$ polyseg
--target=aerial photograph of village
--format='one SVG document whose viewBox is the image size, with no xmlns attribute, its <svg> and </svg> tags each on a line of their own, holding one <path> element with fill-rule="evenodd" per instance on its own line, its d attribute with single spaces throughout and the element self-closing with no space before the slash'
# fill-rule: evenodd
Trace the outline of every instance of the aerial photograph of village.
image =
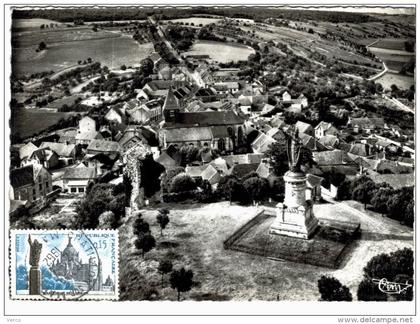
<svg viewBox="0 0 420 324">
<path fill-rule="evenodd" d="M 414 274 L 415 95 L 416 15 L 414 7 L 362 10 L 274 7 L 201 6 L 181 7 L 84 7 L 36 9 L 15 7 L 11 13 L 10 38 L 11 42 L 10 107 L 10 144 L 4 156 L 10 156 L 7 192 L 9 209 L 7 217 L 10 230 L 111 230 L 118 235 L 118 272 L 115 278 L 101 272 L 102 263 L 97 264 L 96 290 L 117 292 L 120 301 L 289 301 L 396 302 L 413 300 Z M 64 237 L 59 261 L 52 265 L 39 284 L 59 290 L 78 276 L 87 288 L 92 281 L 86 272 L 94 262 L 80 251 L 75 239 Z M 11 269 L 24 291 L 35 275 L 24 269 Z M 38 267 L 37 244 L 29 235 L 30 265 Z"/>
</svg>

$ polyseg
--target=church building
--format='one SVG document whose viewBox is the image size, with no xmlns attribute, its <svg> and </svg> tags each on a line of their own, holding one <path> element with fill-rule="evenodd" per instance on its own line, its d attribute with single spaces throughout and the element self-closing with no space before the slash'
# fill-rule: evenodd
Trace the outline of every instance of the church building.
<svg viewBox="0 0 420 324">
<path fill-rule="evenodd" d="M 159 133 L 160 146 L 164 149 L 171 145 L 180 147 L 184 145 L 193 145 L 199 147 L 207 146 L 219 150 L 223 153 L 231 152 L 237 147 L 245 143 L 244 123 L 244 119 L 233 111 L 213 111 L 187 112 L 181 111 L 179 103 L 172 90 L 170 88 L 163 107 L 164 122 Z"/>
</svg>

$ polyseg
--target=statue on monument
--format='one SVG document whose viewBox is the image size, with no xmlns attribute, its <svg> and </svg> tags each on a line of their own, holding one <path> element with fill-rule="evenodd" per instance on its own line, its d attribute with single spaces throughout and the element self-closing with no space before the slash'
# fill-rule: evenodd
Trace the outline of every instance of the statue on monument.
<svg viewBox="0 0 420 324">
<path fill-rule="evenodd" d="M 41 272 L 39 268 L 40 257 L 42 249 L 42 244 L 37 241 L 36 238 L 33 242 L 30 234 L 28 238 L 29 248 L 30 246 L 29 253 L 29 262 L 30 266 L 29 277 L 29 295 L 37 295 L 41 294 Z"/>
<path fill-rule="evenodd" d="M 302 173 L 300 166 L 301 166 L 301 143 L 300 139 L 298 135 L 298 129 L 295 129 L 293 136 L 290 136 L 287 141 L 287 152 L 289 169 L 291 172 L 298 173 Z"/>
</svg>

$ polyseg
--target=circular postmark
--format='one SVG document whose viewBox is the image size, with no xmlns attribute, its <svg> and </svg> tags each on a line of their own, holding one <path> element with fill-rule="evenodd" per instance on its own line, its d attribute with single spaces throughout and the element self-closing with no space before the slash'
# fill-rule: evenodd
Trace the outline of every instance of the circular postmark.
<svg viewBox="0 0 420 324">
<path fill-rule="evenodd" d="M 37 269 L 31 270 L 35 272 L 33 276 L 38 276 L 41 287 L 39 295 L 48 300 L 79 300 L 86 296 L 90 291 L 95 290 L 100 282 L 101 261 L 95 244 L 83 230 L 47 230 L 33 236 L 34 241 L 36 239 L 42 246 L 39 256 L 39 265 Z M 31 280 L 31 273 L 29 273 L 29 280 Z"/>
</svg>

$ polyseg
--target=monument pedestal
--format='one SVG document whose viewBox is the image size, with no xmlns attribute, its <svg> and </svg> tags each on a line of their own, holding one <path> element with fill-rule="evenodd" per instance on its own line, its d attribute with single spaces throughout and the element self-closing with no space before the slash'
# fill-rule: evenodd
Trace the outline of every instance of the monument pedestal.
<svg viewBox="0 0 420 324">
<path fill-rule="evenodd" d="M 284 203 L 277 204 L 276 218 L 270 228 L 270 234 L 275 234 L 306 239 L 309 239 L 316 229 L 318 225 L 318 221 L 313 212 L 312 204 L 310 201 L 306 201 L 306 175 L 289 171 L 284 175 L 285 185 L 285 198 Z"/>
<path fill-rule="evenodd" d="M 29 294 L 32 295 L 40 295 L 41 293 L 41 273 L 40 269 L 33 267 L 31 267 L 29 273 Z"/>
</svg>

